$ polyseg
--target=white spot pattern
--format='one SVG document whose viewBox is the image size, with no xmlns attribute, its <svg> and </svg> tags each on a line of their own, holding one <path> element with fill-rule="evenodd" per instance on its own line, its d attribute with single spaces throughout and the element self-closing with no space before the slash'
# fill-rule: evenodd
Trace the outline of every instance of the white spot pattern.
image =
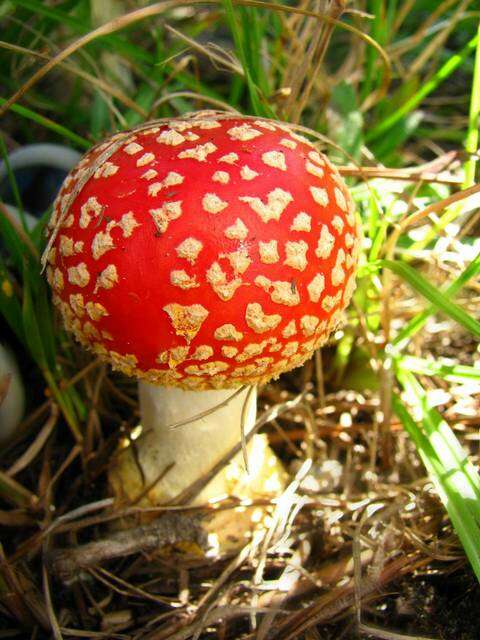
<svg viewBox="0 0 480 640">
<path fill-rule="evenodd" d="M 272 219 L 278 221 L 288 204 L 293 201 L 293 196 L 288 192 L 280 188 L 276 188 L 267 195 L 267 203 L 265 204 L 259 197 L 247 196 L 240 196 L 239 200 L 248 204 L 252 210 L 256 212 L 265 223 Z"/>
</svg>

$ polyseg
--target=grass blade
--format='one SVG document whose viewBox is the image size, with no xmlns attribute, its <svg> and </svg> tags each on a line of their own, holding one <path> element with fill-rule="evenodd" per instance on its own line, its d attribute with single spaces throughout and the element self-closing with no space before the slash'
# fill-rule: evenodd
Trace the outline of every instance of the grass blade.
<svg viewBox="0 0 480 640">
<path fill-rule="evenodd" d="M 479 120 L 480 116 L 480 21 L 479 23 L 477 35 L 476 51 L 470 101 L 468 129 L 465 141 L 465 149 L 469 156 L 464 165 L 464 169 L 465 173 L 462 188 L 465 189 L 475 184 L 475 172 L 477 161 L 475 155 L 478 149 L 479 131 L 480 124 Z M 413 249 L 420 250 L 427 246 L 437 238 L 439 234 L 447 225 L 456 220 L 463 210 L 462 204 L 458 203 L 450 207 L 445 211 L 437 222 L 429 231 L 424 238 L 413 245 Z"/>
<path fill-rule="evenodd" d="M 431 93 L 457 69 L 477 46 L 478 34 L 471 39 L 459 53 L 454 55 L 443 65 L 438 70 L 431 79 L 424 83 L 418 91 L 397 110 L 370 130 L 366 136 L 366 141 L 369 142 L 376 139 L 385 133 L 394 125 L 406 115 L 415 109 L 423 100 L 427 96 Z"/>
<path fill-rule="evenodd" d="M 450 427 L 437 410 L 429 406 L 427 396 L 424 389 L 413 374 L 409 371 L 397 366 L 397 378 L 404 389 L 408 392 L 409 400 L 422 415 L 422 421 L 424 430 L 442 463 L 448 472 L 452 474 L 460 473 L 462 478 L 462 484 L 465 496 L 472 501 L 472 509 L 480 527 L 480 477 L 476 468 L 469 462 L 466 451 L 462 447 Z"/>
<path fill-rule="evenodd" d="M 34 16 L 38 15 L 42 15 L 61 25 L 68 25 L 75 32 L 82 35 L 88 33 L 91 29 L 91 25 L 78 19 L 69 13 L 48 5 L 45 2 L 37 0 L 15 0 L 15 4 L 30 10 Z M 153 66 L 154 60 L 145 47 L 136 46 L 123 38 L 115 34 L 110 34 L 103 37 L 103 45 L 137 62 Z"/>
<path fill-rule="evenodd" d="M 0 312 L 4 317 L 6 321 L 21 343 L 25 343 L 25 338 L 22 321 L 22 312 L 21 307 L 13 287 L 10 276 L 3 262 L 0 257 Z"/>
<path fill-rule="evenodd" d="M 275 117 L 275 114 L 271 108 L 266 102 L 261 100 L 261 91 L 254 81 L 253 76 L 255 72 L 251 67 L 247 53 L 245 41 L 245 33 L 240 27 L 235 12 L 233 4 L 231 0 L 223 0 L 223 4 L 228 22 L 235 45 L 235 47 L 244 71 L 252 107 L 255 115 L 270 117 Z"/>
<path fill-rule="evenodd" d="M 480 583 L 480 528 L 477 520 L 470 510 L 471 499 L 465 497 L 464 492 L 463 472 L 461 468 L 457 468 L 454 473 L 446 469 L 431 442 L 418 426 L 398 396 L 392 395 L 392 408 L 415 444 L 430 477 L 447 511 L 477 578 Z"/>
<path fill-rule="evenodd" d="M 407 371 L 423 375 L 433 376 L 437 376 L 450 382 L 460 383 L 464 383 L 470 380 L 480 381 L 480 368 L 464 365 L 455 365 L 437 360 L 429 360 L 422 358 L 411 356 L 401 356 L 396 359 L 398 366 Z"/>
<path fill-rule="evenodd" d="M 62 125 L 23 106 L 14 103 L 10 108 L 13 112 L 40 125 L 69 140 L 82 149 L 88 149 L 93 145 L 89 141 L 83 138 Z M 0 96 L 0 107 L 6 104 L 8 101 Z"/>
<path fill-rule="evenodd" d="M 41 333 L 37 319 L 38 310 L 35 304 L 29 276 L 27 272 L 28 268 L 26 260 L 25 264 L 23 278 L 23 293 L 22 316 L 24 330 L 25 332 L 26 344 L 33 359 L 42 370 L 46 369 L 48 365 Z"/>
<path fill-rule="evenodd" d="M 477 34 L 477 42 L 473 76 L 470 103 L 468 129 L 465 144 L 466 151 L 470 154 L 475 154 L 478 148 L 480 121 L 479 122 L 480 114 L 480 22 L 479 22 Z M 470 157 L 465 164 L 465 173 L 464 188 L 469 187 L 475 183 L 475 169 L 477 161 L 476 157 Z"/>
<path fill-rule="evenodd" d="M 432 305 L 409 321 L 392 342 L 392 345 L 397 349 L 403 349 L 406 344 L 425 324 L 429 317 L 436 311 L 436 307 Z M 459 276 L 447 287 L 443 293 L 444 297 L 452 298 L 466 285 L 468 281 L 480 272 L 480 252 Z"/>
<path fill-rule="evenodd" d="M 429 301 L 438 309 L 456 321 L 473 334 L 480 339 L 480 323 L 454 302 L 432 285 L 414 269 L 407 264 L 399 261 L 387 260 L 379 260 L 376 264 L 389 269 L 401 277 Z"/>
</svg>

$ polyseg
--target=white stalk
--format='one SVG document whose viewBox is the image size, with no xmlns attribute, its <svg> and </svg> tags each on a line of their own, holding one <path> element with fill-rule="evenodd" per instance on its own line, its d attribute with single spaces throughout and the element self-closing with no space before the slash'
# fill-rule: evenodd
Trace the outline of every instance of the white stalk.
<svg viewBox="0 0 480 640">
<path fill-rule="evenodd" d="M 196 481 L 208 476 L 219 462 L 241 441 L 242 423 L 245 436 L 253 429 L 256 417 L 256 389 L 245 389 L 236 394 L 234 390 L 190 391 L 151 385 L 142 381 L 139 385 L 141 429 L 129 447 L 123 451 L 112 466 L 110 472 L 110 481 L 114 494 L 119 498 L 143 506 L 175 504 L 178 497 Z M 228 497 L 234 497 L 243 504 L 233 509 L 214 510 L 204 524 L 213 552 L 235 550 L 247 541 L 253 529 L 261 524 L 266 513 L 265 508 L 255 506 L 255 500 L 279 495 L 286 483 L 286 474 L 281 463 L 270 448 L 266 434 L 254 434 L 247 445 L 248 474 L 241 450 L 187 503 L 195 505 L 214 503 Z M 191 420 L 205 411 L 204 417 Z M 176 423 L 184 423 L 173 428 Z"/>
<path fill-rule="evenodd" d="M 241 441 L 242 429 L 246 436 L 255 425 L 257 389 L 245 389 L 236 394 L 234 390 L 188 391 L 170 387 L 163 387 L 140 382 L 139 389 L 141 420 L 141 431 L 132 443 L 112 466 L 110 473 L 110 481 L 115 494 L 130 501 L 143 497 L 139 503 L 145 505 L 174 504 L 176 499 L 195 482 L 211 473 L 215 466 Z M 228 496 L 246 500 L 278 494 L 284 486 L 285 471 L 268 444 L 266 434 L 255 434 L 247 444 L 248 473 L 241 450 L 213 477 L 189 504 L 205 504 Z M 204 417 L 190 420 L 205 412 Z M 171 425 L 186 422 L 175 428 Z"/>
<path fill-rule="evenodd" d="M 174 463 L 172 467 L 160 481 L 157 491 L 161 493 L 163 503 L 172 500 L 199 478 L 208 473 L 241 439 L 242 413 L 244 417 L 243 433 L 248 434 L 255 424 L 256 410 L 256 389 L 251 391 L 247 388 L 236 395 L 234 390 L 187 391 L 176 388 L 156 386 L 140 381 L 139 388 L 142 434 L 137 445 L 139 462 L 145 477 L 145 484 L 149 485 Z M 221 473 L 215 477 L 197 497 L 196 502 L 201 502 L 225 494 L 227 490 L 225 474 Z M 176 423 L 187 421 L 203 412 L 210 412 L 204 417 L 173 428 Z M 224 407 L 217 407 L 228 400 Z"/>
</svg>

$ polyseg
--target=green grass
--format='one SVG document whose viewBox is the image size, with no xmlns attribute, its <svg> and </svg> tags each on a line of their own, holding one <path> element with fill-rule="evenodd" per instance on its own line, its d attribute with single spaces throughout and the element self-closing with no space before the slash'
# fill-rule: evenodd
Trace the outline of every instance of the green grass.
<svg viewBox="0 0 480 640">
<path fill-rule="evenodd" d="M 425 466 L 445 506 L 462 543 L 477 578 L 480 582 L 480 551 L 478 541 L 480 522 L 480 495 L 478 485 L 478 471 L 469 464 L 464 451 L 458 448 L 458 440 L 436 411 L 430 409 L 422 397 L 421 389 L 415 379 L 406 372 L 398 377 L 405 388 L 415 393 L 415 406 L 422 412 L 423 418 L 421 425 L 413 418 L 403 401 L 396 394 L 393 398 L 393 408 L 403 425 L 415 444 Z"/>
<path fill-rule="evenodd" d="M 478 39 L 478 35 L 475 35 L 463 48 L 459 53 L 453 55 L 435 72 L 433 76 L 402 104 L 398 106 L 392 114 L 383 119 L 375 126 L 370 129 L 366 136 L 367 142 L 372 142 L 390 130 L 406 116 L 419 106 L 426 97 L 438 88 L 441 83 L 446 81 L 457 68 L 462 65 L 477 47 Z"/>
<path fill-rule="evenodd" d="M 342 163 L 353 157 L 358 163 L 406 167 L 431 151 L 433 142 L 444 150 L 465 148 L 470 155 L 477 152 L 480 105 L 480 47 L 473 1 L 470 5 L 471 14 L 454 26 L 445 46 L 431 52 L 422 68 L 410 73 L 409 68 L 448 23 L 454 9 L 443 10 L 435 0 L 419 0 L 408 15 L 402 15 L 402 3 L 391 0 L 370 0 L 363 5 L 372 17 L 346 13 L 341 19 L 347 28 L 335 28 L 318 78 L 299 121 L 333 140 L 344 152 L 331 148 L 331 154 Z M 476 575 L 480 579 L 480 495 L 478 474 L 453 432 L 434 408 L 429 406 L 417 375 L 454 384 L 479 378 L 479 370 L 467 363 L 449 363 L 411 355 L 411 346 L 433 314 L 452 320 L 473 340 L 480 336 L 479 318 L 453 298 L 464 292 L 480 270 L 480 255 L 459 270 L 446 286 L 421 274 L 416 251 L 424 251 L 423 264 L 435 261 L 431 245 L 461 210 L 457 207 L 441 213 L 437 222 L 427 219 L 427 240 L 415 241 L 407 228 L 398 236 L 393 256 L 384 251 L 408 204 L 414 211 L 439 201 L 454 188 L 423 183 L 398 185 L 375 180 L 367 189 L 350 180 L 368 243 L 354 305 L 349 312 L 350 327 L 337 347 L 333 358 L 336 384 L 340 384 L 360 336 L 361 319 L 375 338 L 384 331 L 390 341 L 373 345 L 378 364 L 393 356 L 395 381 L 393 409 L 411 437 L 446 508 Z M 272 117 L 285 117 L 285 84 L 292 59 L 300 64 L 307 45 L 305 17 L 298 16 L 294 25 L 286 3 L 280 3 L 282 11 L 252 3 L 224 0 L 199 7 L 193 4 L 192 14 L 170 11 L 160 17 L 200 45 L 200 53 L 165 32 L 162 20 L 152 17 L 95 39 L 69 57 L 71 64 L 115 88 L 118 81 L 111 67 L 97 62 L 107 48 L 129 73 L 128 97 L 153 118 L 172 116 L 199 107 L 194 98 L 169 96 L 188 91 L 228 103 L 243 113 Z M 52 311 L 38 260 L 44 244 L 41 229 L 19 233 L 0 212 L 0 235 L 8 251 L 0 260 L 0 311 L 56 399 L 76 442 L 84 437 L 86 409 L 75 386 L 62 389 L 66 369 L 76 371 L 72 355 Z M 40 140 L 63 142 L 84 150 L 110 132 L 140 122 L 141 115 L 108 93 L 56 68 L 9 109 L 4 127 L 19 144 Z M 51 56 L 94 28 L 88 0 L 64 0 L 51 6 L 39 0 L 17 0 L 0 4 L 3 42 L 45 51 Z M 25 54 L 1 48 L 0 73 L 5 82 L 0 99 L 0 108 L 40 67 Z M 384 325 L 390 290 L 385 288 L 393 277 L 423 307 L 395 331 Z M 208 59 L 206 43 L 214 41 L 230 51 L 244 73 L 220 72 Z M 464 188 L 474 184 L 478 161 L 471 155 L 465 160 Z M 469 113 L 449 102 L 459 92 L 468 94 Z M 474 239 L 467 234 L 457 238 L 457 252 L 468 251 Z M 384 97 L 380 95 L 387 87 L 386 59 L 392 59 L 393 81 Z M 386 52 L 368 45 L 355 31 L 371 36 Z M 18 489 L 0 481 L 0 495 L 18 494 Z M 445 98 L 443 106 L 431 107 L 426 98 Z M 421 23 L 433 15 L 435 21 L 423 32 Z M 341 65 L 352 51 L 357 52 L 345 69 Z M 462 116 L 464 125 L 452 127 L 449 123 Z M 298 48 L 291 50 L 293 28 Z"/>
</svg>

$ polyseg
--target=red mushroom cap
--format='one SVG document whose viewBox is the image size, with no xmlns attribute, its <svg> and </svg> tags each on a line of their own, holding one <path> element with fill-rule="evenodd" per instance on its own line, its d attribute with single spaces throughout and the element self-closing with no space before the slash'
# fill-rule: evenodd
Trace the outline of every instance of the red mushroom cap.
<svg viewBox="0 0 480 640">
<path fill-rule="evenodd" d="M 125 373 L 155 383 L 194 389 L 225 388 L 262 382 L 304 363 L 337 326 L 354 290 L 359 237 L 352 200 L 338 172 L 306 139 L 293 133 L 288 126 L 267 120 L 230 115 L 215 116 L 203 113 L 189 119 L 151 123 L 115 136 L 89 151 L 67 178 L 56 201 L 51 223 L 47 273 L 66 326 L 78 340 Z"/>
</svg>

